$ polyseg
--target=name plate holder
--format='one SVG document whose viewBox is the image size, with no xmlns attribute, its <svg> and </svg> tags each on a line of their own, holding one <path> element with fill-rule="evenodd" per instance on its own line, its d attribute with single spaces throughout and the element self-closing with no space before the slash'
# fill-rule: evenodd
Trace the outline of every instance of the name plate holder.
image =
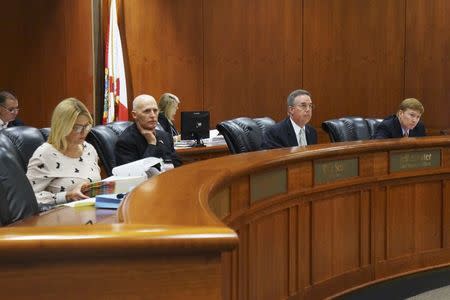
<svg viewBox="0 0 450 300">
<path fill-rule="evenodd" d="M 358 158 L 348 158 L 350 159 L 330 160 L 318 160 L 314 162 L 314 184 L 318 185 L 321 184 L 331 183 L 336 181 L 355 177 L 359 176 L 359 163 Z"/>
<path fill-rule="evenodd" d="M 432 149 L 426 149 L 404 150 L 396 150 L 390 152 L 390 163 L 389 167 L 390 173 L 400 172 L 428 168 L 436 168 L 441 166 L 441 149 L 434 148 Z"/>
</svg>

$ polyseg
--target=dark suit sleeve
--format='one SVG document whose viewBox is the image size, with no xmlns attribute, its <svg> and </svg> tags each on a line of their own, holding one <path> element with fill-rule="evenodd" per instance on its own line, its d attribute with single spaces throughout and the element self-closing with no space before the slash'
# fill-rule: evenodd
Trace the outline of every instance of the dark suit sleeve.
<svg viewBox="0 0 450 300">
<path fill-rule="evenodd" d="M 119 137 L 118 141 L 116 143 L 115 147 L 115 151 L 116 165 L 118 166 L 135 161 L 141 159 L 139 156 L 138 150 L 135 142 L 131 141 L 128 141 L 127 139 Z"/>
<path fill-rule="evenodd" d="M 307 139 L 308 145 L 318 144 L 317 143 L 317 132 L 314 127 L 310 126 L 307 126 L 308 132 Z"/>
<path fill-rule="evenodd" d="M 384 121 L 377 126 L 373 139 L 384 139 L 391 138 L 392 136 L 388 126 L 386 122 Z"/>
<path fill-rule="evenodd" d="M 23 126 L 25 126 L 24 122 L 23 122 L 19 119 L 16 118 L 16 119 L 8 123 L 8 127 Z"/>
<path fill-rule="evenodd" d="M 424 123 L 420 122 L 419 122 L 417 126 L 417 131 L 416 136 L 419 137 L 425 137 L 426 135 L 426 131 Z"/>
<path fill-rule="evenodd" d="M 158 141 L 158 145 L 157 143 L 156 148 L 160 147 L 162 149 L 160 149 L 162 153 L 158 156 L 162 157 L 164 159 L 170 158 L 170 159 L 175 167 L 181 166 L 182 165 L 182 161 L 181 160 L 178 156 L 174 148 L 174 145 L 172 136 L 165 132 L 161 132 L 160 137 L 159 135 L 157 139 Z M 151 149 L 147 148 L 146 152 L 148 151 L 158 151 L 158 149 Z M 155 156 L 155 152 L 154 153 L 154 154 L 150 156 Z M 150 145 L 148 146 L 152 146 L 154 145 Z"/>
<path fill-rule="evenodd" d="M 178 156 L 174 148 L 173 140 L 172 136 L 168 133 L 163 131 L 158 130 L 156 131 L 157 137 L 157 144 L 155 145 L 147 144 L 143 157 L 159 157 L 165 160 L 171 160 L 174 166 L 177 167 L 182 164 L 181 160 Z"/>
<path fill-rule="evenodd" d="M 281 143 L 281 142 L 277 136 L 277 132 L 275 127 L 271 127 L 265 132 L 262 146 L 260 147 L 263 149 L 272 149 L 281 148 L 285 146 Z"/>
<path fill-rule="evenodd" d="M 167 118 L 163 115 L 159 114 L 158 119 L 158 121 L 163 130 L 168 133 L 171 134 L 170 124 Z"/>
</svg>

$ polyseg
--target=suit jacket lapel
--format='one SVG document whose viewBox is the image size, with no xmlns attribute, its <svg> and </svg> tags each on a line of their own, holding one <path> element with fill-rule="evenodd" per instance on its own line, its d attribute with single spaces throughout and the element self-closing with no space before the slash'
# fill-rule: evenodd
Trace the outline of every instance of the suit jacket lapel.
<svg viewBox="0 0 450 300">
<path fill-rule="evenodd" d="M 298 146 L 298 144 L 297 137 L 296 137 L 294 129 L 292 125 L 289 117 L 285 120 L 286 124 L 288 141 L 289 146 L 293 147 L 294 146 Z"/>
<path fill-rule="evenodd" d="M 403 132 L 398 117 L 395 117 L 394 120 L 393 125 L 394 123 L 394 129 L 393 136 L 394 138 L 398 138 L 403 137 Z"/>
<path fill-rule="evenodd" d="M 309 145 L 311 144 L 310 137 L 310 131 L 307 125 L 305 125 L 305 133 L 307 144 Z"/>
</svg>

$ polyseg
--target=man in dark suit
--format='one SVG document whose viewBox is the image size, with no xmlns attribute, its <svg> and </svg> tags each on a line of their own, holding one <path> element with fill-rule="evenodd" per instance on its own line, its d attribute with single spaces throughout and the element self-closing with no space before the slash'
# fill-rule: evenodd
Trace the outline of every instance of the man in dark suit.
<svg viewBox="0 0 450 300">
<path fill-rule="evenodd" d="M 402 101 L 399 107 L 397 114 L 388 117 L 379 124 L 375 132 L 374 137 L 376 139 L 396 138 L 407 137 L 421 137 L 426 136 L 425 128 L 424 124 L 419 120 L 424 112 L 424 108 L 420 101 L 414 98 L 409 98 Z"/>
<path fill-rule="evenodd" d="M 156 129 L 158 121 L 158 108 L 155 98 L 149 95 L 140 95 L 134 99 L 132 115 L 135 121 L 135 123 L 127 128 L 119 137 L 115 146 L 116 164 L 120 165 L 132 162 L 147 157 L 158 157 L 163 159 L 166 165 L 172 163 L 175 167 L 180 166 L 181 162 L 174 149 L 173 138 L 168 133 Z"/>
<path fill-rule="evenodd" d="M 309 145 L 317 143 L 317 134 L 315 129 L 311 126 L 307 124 L 310 120 L 312 116 L 312 111 L 314 107 L 312 103 L 311 96 L 308 91 L 299 89 L 291 92 L 287 99 L 287 111 L 288 117 L 284 120 L 274 125 L 267 130 L 264 137 L 263 148 L 266 149 L 272 149 L 277 148 Z"/>
<path fill-rule="evenodd" d="M 22 126 L 25 124 L 16 118 L 19 111 L 17 98 L 12 94 L 6 91 L 0 91 L 0 129 L 9 127 L 18 126 Z"/>
</svg>

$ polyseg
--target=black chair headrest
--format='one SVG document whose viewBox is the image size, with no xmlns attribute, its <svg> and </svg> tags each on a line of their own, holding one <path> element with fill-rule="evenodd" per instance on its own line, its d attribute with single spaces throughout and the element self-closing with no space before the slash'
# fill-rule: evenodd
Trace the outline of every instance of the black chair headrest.
<svg viewBox="0 0 450 300">
<path fill-rule="evenodd" d="M 39 210 L 37 201 L 33 190 L 28 179 L 23 171 L 22 167 L 17 162 L 14 156 L 6 149 L 0 146 L 0 224 L 5 225 L 14 222 L 31 215 L 38 213 Z"/>
</svg>

